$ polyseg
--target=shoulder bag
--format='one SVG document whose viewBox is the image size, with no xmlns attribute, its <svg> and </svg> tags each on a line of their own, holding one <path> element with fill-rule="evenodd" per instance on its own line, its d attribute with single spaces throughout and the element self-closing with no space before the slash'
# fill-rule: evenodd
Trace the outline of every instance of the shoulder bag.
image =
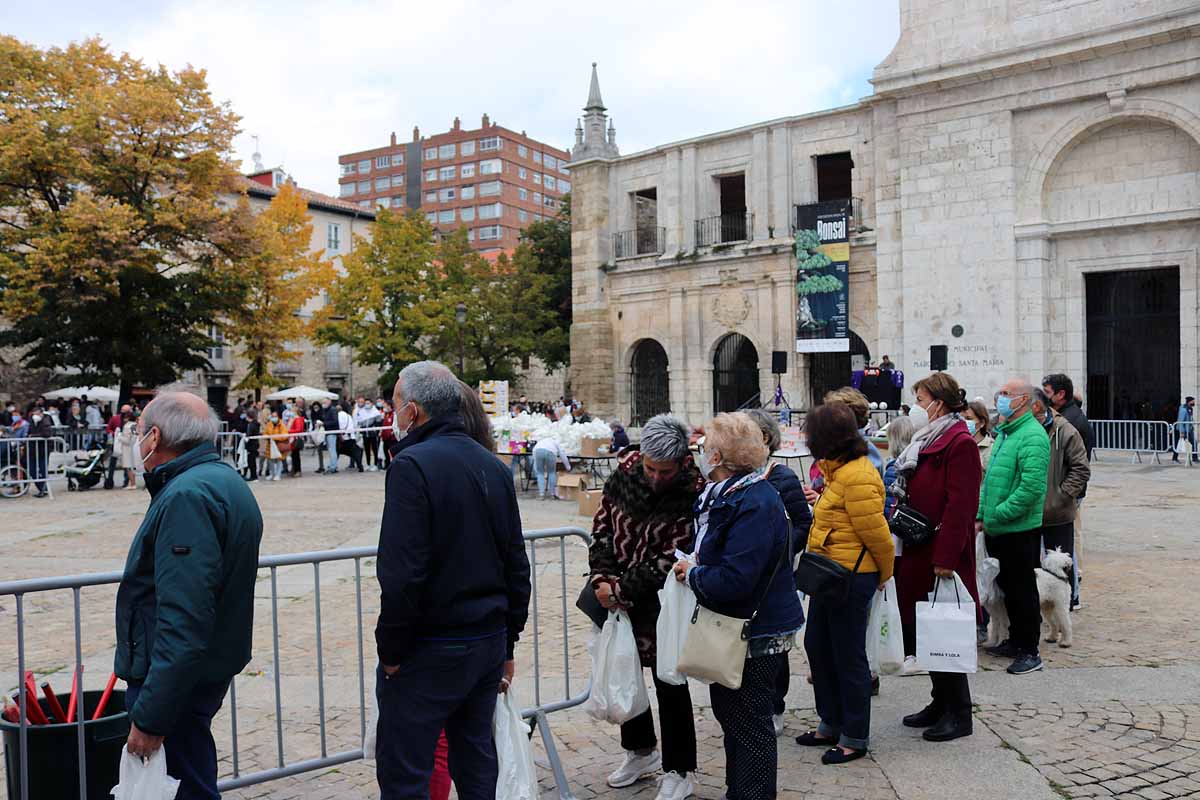
<svg viewBox="0 0 1200 800">
<path fill-rule="evenodd" d="M 733 690 L 740 689 L 747 657 L 751 626 L 768 594 L 775 577 L 790 552 L 790 531 L 788 537 L 764 590 L 748 620 L 723 615 L 697 604 L 692 616 L 678 663 L 678 671 L 692 678 L 721 685 Z"/>
<path fill-rule="evenodd" d="M 867 546 L 863 546 L 852 571 L 830 558 L 807 550 L 801 554 L 794 573 L 796 588 L 809 597 L 815 597 L 832 602 L 842 602 L 848 597 L 851 579 L 858 571 L 867 552 Z"/>
<path fill-rule="evenodd" d="M 923 545 L 933 538 L 940 526 L 935 527 L 926 516 L 906 503 L 901 503 L 894 509 L 889 525 L 891 533 L 900 539 L 906 547 L 915 547 Z"/>
</svg>

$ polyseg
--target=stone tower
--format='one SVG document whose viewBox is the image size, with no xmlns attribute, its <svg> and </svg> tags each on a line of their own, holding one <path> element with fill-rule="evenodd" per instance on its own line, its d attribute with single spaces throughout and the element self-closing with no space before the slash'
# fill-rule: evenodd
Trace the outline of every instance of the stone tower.
<svg viewBox="0 0 1200 800">
<path fill-rule="evenodd" d="M 596 66 L 593 62 L 589 92 L 582 122 L 577 126 L 570 167 L 572 183 L 572 272 L 573 320 L 570 339 L 571 349 L 570 383 L 573 396 L 585 403 L 593 414 L 605 416 L 619 415 L 615 402 L 615 378 L 616 358 L 611 313 L 606 294 L 606 271 L 612 260 L 609 193 L 608 188 L 611 161 L 619 155 L 615 142 L 615 132 L 609 126 L 600 91 Z"/>
</svg>

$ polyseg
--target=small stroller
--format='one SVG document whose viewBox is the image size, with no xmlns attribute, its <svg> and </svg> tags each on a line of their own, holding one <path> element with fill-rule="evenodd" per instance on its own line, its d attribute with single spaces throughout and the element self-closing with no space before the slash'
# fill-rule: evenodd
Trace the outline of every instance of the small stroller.
<svg viewBox="0 0 1200 800">
<path fill-rule="evenodd" d="M 104 477 L 104 465 L 109 450 L 106 448 L 87 451 L 81 455 L 77 454 L 75 458 L 75 464 L 65 466 L 65 472 L 68 483 L 68 491 L 85 491 L 95 487 Z"/>
</svg>

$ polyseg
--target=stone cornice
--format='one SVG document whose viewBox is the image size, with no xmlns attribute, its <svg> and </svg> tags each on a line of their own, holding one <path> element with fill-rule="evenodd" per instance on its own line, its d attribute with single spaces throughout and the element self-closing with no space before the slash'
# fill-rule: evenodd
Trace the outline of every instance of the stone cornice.
<svg viewBox="0 0 1200 800">
<path fill-rule="evenodd" d="M 1176 211 L 1155 212 L 1098 219 L 1052 223 L 1048 222 L 1025 223 L 1014 226 L 1014 238 L 1019 241 L 1038 239 L 1048 239 L 1135 227 L 1140 227 L 1186 223 L 1200 223 L 1200 209 L 1185 209 Z"/>
</svg>

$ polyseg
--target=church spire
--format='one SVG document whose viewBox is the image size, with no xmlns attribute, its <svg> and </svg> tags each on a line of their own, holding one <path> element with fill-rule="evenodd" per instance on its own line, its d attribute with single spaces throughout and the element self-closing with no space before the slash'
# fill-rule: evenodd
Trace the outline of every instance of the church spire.
<svg viewBox="0 0 1200 800">
<path fill-rule="evenodd" d="M 582 124 L 582 137 L 578 128 L 576 134 L 576 146 L 572 153 L 572 161 L 578 161 L 590 158 L 613 158 L 619 155 L 615 142 L 615 134 L 607 117 L 600 90 L 596 63 L 593 61 L 588 97 Z"/>
</svg>

